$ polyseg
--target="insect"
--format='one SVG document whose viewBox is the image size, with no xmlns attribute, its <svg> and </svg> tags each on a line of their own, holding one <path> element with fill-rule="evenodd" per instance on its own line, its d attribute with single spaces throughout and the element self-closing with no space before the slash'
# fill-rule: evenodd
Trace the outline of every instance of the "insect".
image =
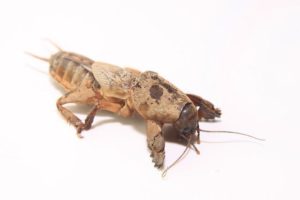
<svg viewBox="0 0 300 200">
<path fill-rule="evenodd" d="M 122 68 L 118 66 L 102 62 L 96 62 L 91 59 L 76 53 L 63 51 L 61 48 L 57 47 L 59 51 L 51 56 L 49 59 L 30 54 L 39 59 L 49 62 L 50 68 L 50 74 L 67 93 L 58 99 L 56 103 L 58 109 L 62 116 L 76 128 L 77 134 L 81 138 L 81 131 L 90 129 L 97 112 L 103 110 L 112 112 L 124 117 L 130 117 L 133 113 L 137 113 L 146 121 L 147 143 L 151 153 L 152 160 L 157 168 L 163 167 L 165 156 L 165 141 L 162 129 L 164 125 L 170 124 L 177 130 L 180 137 L 187 141 L 187 148 L 191 145 L 198 151 L 194 145 L 195 141 L 199 142 L 199 121 L 203 119 L 209 120 L 217 118 L 221 116 L 221 111 L 208 101 L 197 95 L 187 94 L 182 91 L 157 73 L 150 71 L 141 72 L 135 69 L 129 68 Z M 89 104 L 93 107 L 83 122 L 73 113 L 64 106 L 69 103 Z"/>
</svg>

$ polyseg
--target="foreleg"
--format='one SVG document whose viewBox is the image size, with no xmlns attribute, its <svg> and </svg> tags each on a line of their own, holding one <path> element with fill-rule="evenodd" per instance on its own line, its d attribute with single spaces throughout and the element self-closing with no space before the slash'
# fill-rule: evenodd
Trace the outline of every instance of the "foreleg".
<svg viewBox="0 0 300 200">
<path fill-rule="evenodd" d="M 159 168 L 163 166 L 165 155 L 164 146 L 165 148 L 165 141 L 162 134 L 162 125 L 159 124 L 151 120 L 148 120 L 147 123 L 147 140 L 148 146 L 151 151 L 151 156 L 153 159 L 151 160 L 155 163 L 155 167 L 157 167 Z"/>
<path fill-rule="evenodd" d="M 210 102 L 204 99 L 199 96 L 191 94 L 187 94 L 187 95 L 194 104 L 195 106 L 199 107 L 198 110 L 198 114 L 199 120 L 204 118 L 205 119 L 214 119 L 217 117 L 218 119 L 221 115 L 221 110 L 217 108 L 215 108 L 213 104 Z"/>
</svg>

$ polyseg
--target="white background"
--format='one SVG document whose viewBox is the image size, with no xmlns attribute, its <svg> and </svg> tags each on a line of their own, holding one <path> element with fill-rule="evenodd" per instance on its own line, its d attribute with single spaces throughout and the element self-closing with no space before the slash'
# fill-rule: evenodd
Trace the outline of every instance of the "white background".
<svg viewBox="0 0 300 200">
<path fill-rule="evenodd" d="M 1 67 L 0 89 L 1 93 L 0 170 L 0 199 L 149 199 L 228 199 L 232 200 L 275 199 L 300 199 L 299 190 L 300 171 L 299 157 L 300 151 L 299 138 L 300 30 L 300 1 L 281 0 L 181 1 L 88 1 L 15 1 L 0 2 L 0 49 Z M 44 38 L 49 38 L 65 49 L 86 55 L 96 60 L 105 61 L 123 66 L 132 66 L 142 71 L 147 70 L 156 71 L 186 92 L 198 94 L 210 100 L 224 111 L 221 120 L 215 123 L 200 123 L 201 128 L 216 130 L 220 129 L 242 131 L 266 139 L 263 143 L 239 136 L 202 133 L 201 137 L 203 141 L 198 147 L 202 153 L 199 157 L 192 151 L 162 179 L 161 172 L 153 167 L 147 150 L 144 123 L 140 118 L 125 119 L 103 112 L 98 114 L 93 129 L 82 134 L 86 137 L 81 140 L 76 137 L 74 128 L 64 121 L 56 109 L 55 102 L 62 94 L 48 75 L 48 65 L 24 55 L 25 50 L 47 57 L 56 51 Z M 166 143 L 166 165 L 172 163 L 185 147 L 175 143 Z M 87 107 L 73 107 L 74 111 L 83 118 L 88 111 Z"/>
</svg>

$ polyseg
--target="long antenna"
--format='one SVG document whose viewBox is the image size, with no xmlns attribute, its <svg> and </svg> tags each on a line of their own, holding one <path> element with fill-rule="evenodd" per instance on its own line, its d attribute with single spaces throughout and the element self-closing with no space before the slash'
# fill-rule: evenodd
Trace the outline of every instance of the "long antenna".
<svg viewBox="0 0 300 200">
<path fill-rule="evenodd" d="M 167 172 L 181 160 L 188 151 L 191 144 L 191 140 L 192 138 L 191 136 L 188 140 L 188 142 L 185 149 L 179 157 L 170 165 L 164 170 L 161 176 L 164 177 L 166 176 Z"/>
<path fill-rule="evenodd" d="M 265 139 L 260 138 L 247 134 L 239 132 L 230 131 L 214 130 L 209 130 L 201 129 L 199 130 L 203 132 L 216 133 L 226 133 L 240 135 L 248 137 L 261 141 L 265 141 Z"/>
</svg>

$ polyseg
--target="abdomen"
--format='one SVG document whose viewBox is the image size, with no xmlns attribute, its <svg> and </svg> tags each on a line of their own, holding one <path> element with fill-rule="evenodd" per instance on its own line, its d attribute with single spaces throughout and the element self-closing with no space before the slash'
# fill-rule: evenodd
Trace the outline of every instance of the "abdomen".
<svg viewBox="0 0 300 200">
<path fill-rule="evenodd" d="M 83 81 L 91 80 L 89 81 L 94 82 L 96 81 L 93 76 L 89 69 L 91 68 L 91 66 L 94 62 L 94 61 L 84 56 L 82 56 L 78 54 L 68 52 L 60 51 L 52 56 L 50 60 L 50 73 L 53 78 L 67 91 L 73 90 L 77 88 L 81 83 Z"/>
</svg>

